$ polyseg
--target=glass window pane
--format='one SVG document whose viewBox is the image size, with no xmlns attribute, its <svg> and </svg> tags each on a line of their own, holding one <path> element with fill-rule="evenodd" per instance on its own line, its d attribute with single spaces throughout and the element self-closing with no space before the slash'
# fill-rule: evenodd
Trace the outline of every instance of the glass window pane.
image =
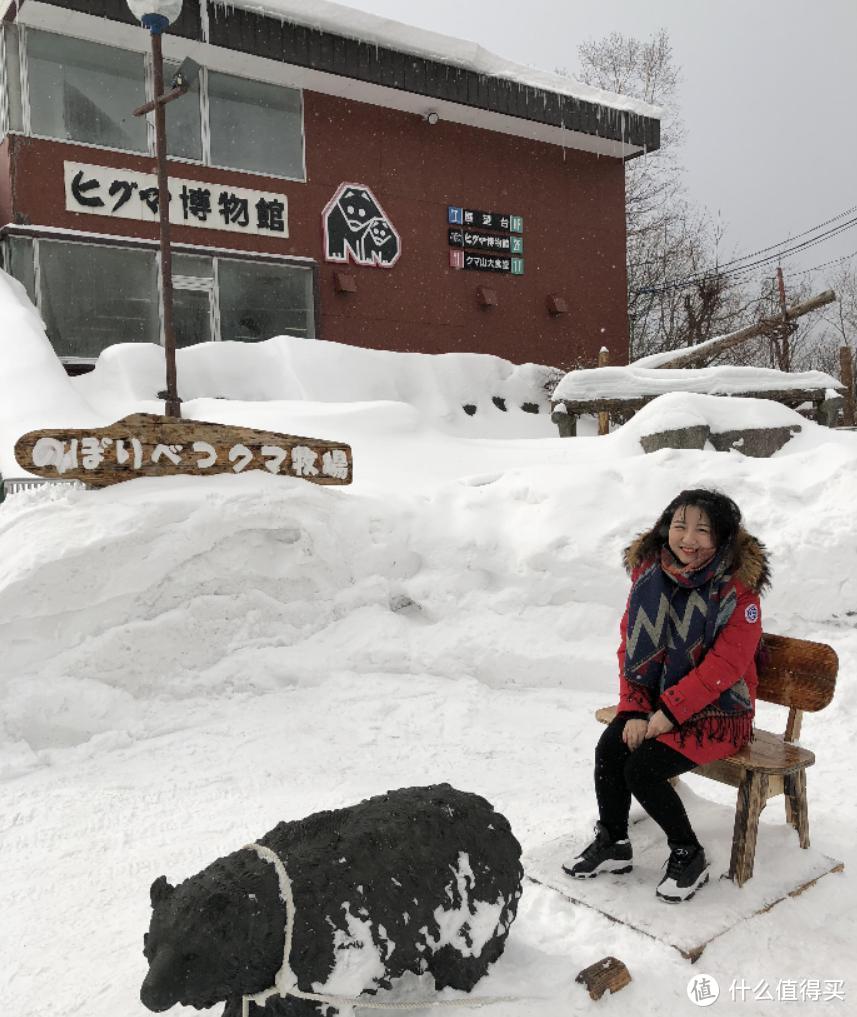
<svg viewBox="0 0 857 1017">
<path fill-rule="evenodd" d="M 177 348 L 184 347 L 211 340 L 210 301 L 210 293 L 205 290 L 195 290 L 173 289 L 173 311 L 174 329 Z"/>
<path fill-rule="evenodd" d="M 31 30 L 27 34 L 27 49 L 32 133 L 55 138 L 80 141 L 127 150 L 143 151 L 147 149 L 146 117 L 132 117 L 132 110 L 145 102 L 144 55 L 77 39 Z"/>
<path fill-rule="evenodd" d="M 4 26 L 5 64 L 4 70 L 7 108 L 7 130 L 23 131 L 22 120 L 19 54 L 18 47 L 18 31 L 16 26 L 9 24 Z"/>
<path fill-rule="evenodd" d="M 165 106 L 165 117 L 167 140 L 167 151 L 169 156 L 202 161 L 202 148 L 199 79 L 187 93 Z M 171 82 L 179 67 L 179 63 L 164 62 L 164 90 L 169 90 Z"/>
<path fill-rule="evenodd" d="M 7 241 L 7 272 L 23 285 L 31 302 L 36 305 L 33 241 L 27 238 L 9 237 Z"/>
<path fill-rule="evenodd" d="M 156 257 L 154 252 L 51 241 L 40 241 L 40 272 L 41 308 L 48 334 L 59 356 L 96 357 L 106 347 L 116 343 L 142 341 L 159 343 L 160 337 Z"/>
<path fill-rule="evenodd" d="M 216 166 L 237 168 L 301 179 L 303 178 L 301 93 L 296 90 L 209 71 L 208 76 L 212 163 Z"/>
<path fill-rule="evenodd" d="M 218 271 L 220 286 L 221 338 L 227 340 L 259 341 L 281 334 L 314 337 L 312 274 L 311 269 L 220 259 Z"/>
<path fill-rule="evenodd" d="M 193 276 L 205 278 L 212 278 L 213 272 L 213 263 L 211 257 L 179 254 L 173 253 L 172 258 L 172 276 Z"/>
</svg>

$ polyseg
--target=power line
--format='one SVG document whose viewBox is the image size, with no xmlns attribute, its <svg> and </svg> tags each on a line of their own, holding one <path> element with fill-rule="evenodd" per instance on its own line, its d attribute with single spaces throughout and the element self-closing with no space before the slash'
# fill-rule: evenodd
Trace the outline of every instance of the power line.
<svg viewBox="0 0 857 1017">
<path fill-rule="evenodd" d="M 768 246 L 746 255 L 731 260 L 718 267 L 720 268 L 726 268 L 738 262 L 752 258 L 764 253 L 789 244 L 822 228 L 857 211 L 857 206 L 854 206 L 811 228 L 777 243 Z"/>
<path fill-rule="evenodd" d="M 635 291 L 635 294 L 653 294 L 665 292 L 674 289 L 686 289 L 712 276 L 725 278 L 743 275 L 752 270 L 783 259 L 822 243 L 857 225 L 857 216 L 846 222 L 791 247 L 779 250 L 754 262 L 739 265 L 737 262 L 753 256 L 749 254 L 742 259 L 737 259 L 703 272 L 699 272 L 681 279 L 664 283 L 658 286 L 643 287 Z M 842 218 L 841 214 L 826 222 L 828 224 Z M 822 224 L 814 230 L 804 232 L 803 236 L 814 233 Z M 723 271 L 730 265 L 736 265 L 731 270 Z M 773 249 L 767 248 L 761 251 Z"/>
<path fill-rule="evenodd" d="M 784 247 L 792 242 L 817 231 L 828 225 L 857 211 L 856 205 L 824 221 L 803 232 L 776 243 L 723 263 L 717 267 L 721 270 L 739 262 L 744 261 L 776 248 Z M 636 263 L 633 268 L 654 264 L 662 259 L 659 258 Z"/>
<path fill-rule="evenodd" d="M 789 257 L 796 253 L 809 249 L 836 236 L 857 225 L 857 217 L 854 219 L 842 224 L 838 227 L 823 234 L 803 242 L 790 249 L 775 253 L 758 261 L 737 267 L 730 272 L 722 273 L 726 276 L 740 274 L 761 266 L 782 260 L 785 257 Z"/>
<path fill-rule="evenodd" d="M 830 266 L 838 264 L 844 261 L 849 260 L 857 255 L 857 249 L 852 253 L 812 267 L 808 269 L 790 273 L 791 276 L 798 276 L 811 273 Z"/>
</svg>

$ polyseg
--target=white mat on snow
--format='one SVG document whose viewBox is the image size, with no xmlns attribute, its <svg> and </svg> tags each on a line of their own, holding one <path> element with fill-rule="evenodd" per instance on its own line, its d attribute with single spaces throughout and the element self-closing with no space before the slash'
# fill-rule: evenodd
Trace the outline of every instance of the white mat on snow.
<svg viewBox="0 0 857 1017">
<path fill-rule="evenodd" d="M 563 873 L 561 865 L 571 860 L 592 838 L 591 830 L 581 829 L 546 843 L 524 854 L 523 863 L 526 875 L 533 880 L 557 890 L 573 902 L 582 904 L 670 945 L 694 961 L 709 941 L 729 931 L 732 927 L 799 890 L 841 865 L 814 848 L 800 849 L 796 831 L 785 823 L 783 797 L 770 799 L 760 822 L 753 877 L 741 889 L 728 878 L 735 809 L 707 801 L 680 781 L 678 789 L 695 830 L 711 863 L 709 881 L 691 900 L 675 905 L 658 900 L 654 894 L 669 852 L 663 831 L 648 817 L 631 824 L 630 834 L 634 855 L 632 872 L 625 875 L 603 875 L 587 880 L 576 880 Z M 810 832 L 812 816 L 810 801 Z"/>
</svg>

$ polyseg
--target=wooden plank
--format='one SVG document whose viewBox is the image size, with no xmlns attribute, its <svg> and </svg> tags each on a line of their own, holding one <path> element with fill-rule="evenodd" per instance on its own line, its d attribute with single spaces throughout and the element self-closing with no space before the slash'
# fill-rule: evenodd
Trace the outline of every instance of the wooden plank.
<svg viewBox="0 0 857 1017">
<path fill-rule="evenodd" d="M 802 710 L 817 711 L 827 706 L 833 698 L 838 670 L 838 657 L 833 649 L 825 644 L 765 633 L 761 653 L 763 664 L 759 672 L 758 699 Z"/>
<path fill-rule="evenodd" d="M 790 742 L 794 742 L 799 739 L 802 722 L 803 711 L 794 707 L 790 707 L 784 735 L 784 740 Z"/>
<path fill-rule="evenodd" d="M 759 820 L 762 808 L 767 796 L 767 774 L 759 772 L 748 772 L 738 789 L 738 793 L 729 876 L 735 880 L 740 888 L 752 877 L 753 872 Z"/>
<path fill-rule="evenodd" d="M 612 995 L 631 982 L 631 976 L 625 964 L 613 956 L 608 956 L 579 972 L 575 979 L 577 983 L 584 984 L 588 991 L 591 999 L 599 1000 L 608 989 Z"/>
<path fill-rule="evenodd" d="M 30 432 L 19 438 L 14 448 L 17 461 L 24 470 L 49 479 L 78 480 L 97 488 L 143 476 L 209 475 L 262 469 L 275 475 L 297 477 L 322 485 L 351 484 L 353 468 L 351 448 L 347 444 L 223 424 L 146 414 L 134 414 L 106 427 L 83 430 L 53 429 Z"/>
<path fill-rule="evenodd" d="M 552 410 L 560 403 L 564 404 L 569 413 L 586 414 L 638 411 L 650 402 L 665 392 L 653 391 L 647 393 L 626 397 L 600 397 L 588 399 L 570 399 L 564 398 L 552 400 L 551 406 Z M 819 403 L 825 400 L 825 389 L 785 389 L 783 390 L 753 390 L 725 393 L 710 392 L 701 394 L 720 395 L 730 398 L 759 398 L 777 401 L 787 406 L 798 406 L 805 402 Z"/>
<path fill-rule="evenodd" d="M 787 820 L 798 832 L 800 847 L 805 849 L 810 846 L 806 781 L 806 772 L 802 770 L 784 778 L 784 793 L 786 797 L 787 813 Z"/>
<path fill-rule="evenodd" d="M 753 741 L 733 755 L 695 768 L 693 772 L 732 786 L 738 787 L 743 779 L 745 769 L 752 769 L 769 774 L 784 774 L 793 773 L 814 764 L 815 756 L 813 752 L 800 746 L 784 742 L 780 735 L 760 729 L 755 729 Z M 616 707 L 605 707 L 596 711 L 596 719 L 606 724 L 616 716 Z"/>
</svg>

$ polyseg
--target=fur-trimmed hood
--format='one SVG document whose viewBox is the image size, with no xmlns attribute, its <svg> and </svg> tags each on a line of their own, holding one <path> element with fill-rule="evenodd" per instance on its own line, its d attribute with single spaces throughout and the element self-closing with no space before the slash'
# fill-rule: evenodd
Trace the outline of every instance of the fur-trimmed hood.
<svg viewBox="0 0 857 1017">
<path fill-rule="evenodd" d="M 758 594 L 762 593 L 770 587 L 771 577 L 769 558 L 763 543 L 739 526 L 730 572 L 740 582 Z M 664 542 L 653 529 L 640 534 L 623 550 L 623 564 L 629 574 L 645 561 L 654 557 Z"/>
</svg>

